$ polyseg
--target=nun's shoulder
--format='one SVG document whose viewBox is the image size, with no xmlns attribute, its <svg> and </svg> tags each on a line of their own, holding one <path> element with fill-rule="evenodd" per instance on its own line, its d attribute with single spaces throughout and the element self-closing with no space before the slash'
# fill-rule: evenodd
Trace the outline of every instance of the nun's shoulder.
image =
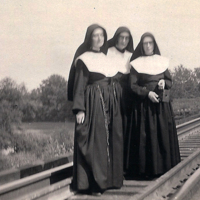
<svg viewBox="0 0 200 200">
<path fill-rule="evenodd" d="M 154 55 L 155 61 L 156 61 L 168 67 L 169 66 L 169 62 L 170 62 L 169 58 L 162 56 L 158 55 Z"/>
<path fill-rule="evenodd" d="M 136 66 L 142 64 L 144 61 L 144 57 L 142 56 L 140 57 L 139 57 L 136 59 L 130 62 L 130 63 L 132 66 Z"/>
<path fill-rule="evenodd" d="M 159 74 L 163 72 L 168 69 L 169 65 L 169 59 L 165 57 L 158 55 L 154 55 L 152 56 L 144 56 L 138 57 L 138 58 L 134 60 L 130 63 L 133 68 L 139 73 L 142 73 L 154 75 Z"/>
<path fill-rule="evenodd" d="M 132 52 L 131 52 L 127 50 L 125 50 L 126 55 L 129 57 L 133 56 L 132 55 Z"/>
<path fill-rule="evenodd" d="M 84 61 L 83 62 L 87 60 L 89 55 L 89 52 L 84 52 L 84 53 L 77 57 L 75 61 L 75 67 L 76 65 L 78 60 Z"/>
<path fill-rule="evenodd" d="M 100 60 L 103 60 L 101 59 L 105 60 L 106 56 L 105 54 L 101 52 L 96 52 L 88 51 L 86 52 L 81 55 L 76 59 L 75 63 L 78 63 L 76 62 L 80 59 L 81 60 L 87 65 L 88 61 L 89 63 L 92 62 Z"/>
<path fill-rule="evenodd" d="M 117 49 L 113 46 L 109 48 L 108 47 L 108 51 L 112 51 L 111 52 L 116 50 Z"/>
<path fill-rule="evenodd" d="M 107 56 L 114 55 L 116 54 L 116 49 L 113 45 L 113 47 L 108 48 Z"/>
<path fill-rule="evenodd" d="M 89 58 L 87 57 L 90 57 L 92 52 L 86 51 L 88 52 L 85 52 L 78 57 L 77 58 L 76 60 L 80 59 L 80 60 L 84 61 L 84 60 Z"/>
<path fill-rule="evenodd" d="M 167 67 L 169 66 L 169 59 L 166 57 L 155 54 L 156 55 L 150 56 L 141 56 L 134 60 L 129 63 L 133 66 L 135 66 L 142 65 L 147 62 L 147 63 L 149 62 L 153 62 L 158 64 L 159 63 L 161 65 L 163 65 Z"/>
</svg>

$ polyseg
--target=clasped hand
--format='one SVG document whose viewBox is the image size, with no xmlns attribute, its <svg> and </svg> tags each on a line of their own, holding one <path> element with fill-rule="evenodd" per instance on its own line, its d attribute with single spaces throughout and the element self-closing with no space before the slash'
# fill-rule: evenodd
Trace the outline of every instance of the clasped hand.
<svg viewBox="0 0 200 200">
<path fill-rule="evenodd" d="M 159 103 L 158 95 L 154 92 L 152 91 L 150 91 L 148 95 L 149 99 L 154 103 Z M 158 89 L 163 90 L 165 87 L 165 83 L 164 79 L 161 79 L 158 83 Z"/>
<path fill-rule="evenodd" d="M 149 99 L 154 103 L 159 103 L 158 96 L 155 92 L 151 91 L 150 91 L 148 95 Z"/>
</svg>

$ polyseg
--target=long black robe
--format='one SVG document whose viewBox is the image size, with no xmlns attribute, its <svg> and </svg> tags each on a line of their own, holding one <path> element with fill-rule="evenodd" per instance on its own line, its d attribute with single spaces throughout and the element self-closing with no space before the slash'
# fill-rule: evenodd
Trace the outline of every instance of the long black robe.
<svg viewBox="0 0 200 200">
<path fill-rule="evenodd" d="M 83 124 L 76 124 L 75 127 L 74 154 L 74 174 L 73 179 L 75 190 L 85 190 L 94 188 L 102 190 L 109 188 L 120 188 L 123 183 L 123 133 L 122 128 L 121 103 L 121 88 L 118 82 L 118 78 L 116 77 L 108 78 L 104 74 L 89 71 L 83 61 L 79 59 L 76 65 L 76 70 L 74 86 L 73 109 L 74 114 L 78 113 L 78 111 L 85 111 L 85 120 Z"/>
<path fill-rule="evenodd" d="M 131 68 L 130 61 L 132 54 L 131 52 L 125 49 L 121 51 L 114 46 L 113 46 L 108 49 L 108 51 L 107 56 L 112 67 L 116 68 L 120 77 L 119 82 L 121 86 L 122 90 L 122 107 L 123 113 L 122 111 L 123 118 L 123 122 L 124 144 L 124 171 L 126 171 L 126 165 L 127 159 L 126 161 L 127 150 L 126 145 L 127 147 L 128 138 L 130 130 L 131 118 L 132 107 L 134 99 L 134 96 L 129 84 L 130 68 Z"/>
<path fill-rule="evenodd" d="M 160 175 L 164 173 L 173 167 L 180 162 L 180 154 L 179 150 L 177 133 L 176 128 L 171 102 L 165 102 L 153 103 L 148 97 L 149 91 L 156 91 L 159 80 L 164 79 L 165 81 L 165 89 L 170 89 L 172 85 L 171 77 L 168 69 L 161 73 L 152 75 L 138 72 L 132 66 L 130 75 L 131 89 L 137 96 L 134 106 L 132 114 L 132 129 L 129 136 L 129 140 L 127 158 L 127 168 L 130 175 L 134 176 L 141 175 L 141 174 L 151 176 Z"/>
<path fill-rule="evenodd" d="M 122 88 L 122 97 L 123 111 L 123 115 L 124 123 L 123 121 L 124 129 L 124 135 L 125 137 L 127 132 L 128 132 L 130 121 L 130 114 L 132 109 L 133 94 L 130 87 L 129 83 L 130 67 L 131 69 L 130 60 L 132 53 L 126 50 L 125 49 L 121 51 L 119 50 L 115 47 L 112 47 L 108 49 L 108 51 L 107 56 L 109 60 L 111 66 L 115 68 L 118 72 L 118 74 L 120 77 L 119 81 Z"/>
</svg>

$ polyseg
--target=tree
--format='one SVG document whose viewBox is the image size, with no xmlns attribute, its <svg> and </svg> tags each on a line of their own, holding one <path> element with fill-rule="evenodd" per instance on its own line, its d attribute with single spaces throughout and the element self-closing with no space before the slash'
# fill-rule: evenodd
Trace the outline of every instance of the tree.
<svg viewBox="0 0 200 200">
<path fill-rule="evenodd" d="M 15 124 L 18 128 L 20 124 L 22 117 L 22 113 L 20 109 L 22 104 L 22 100 L 21 89 L 26 89 L 19 86 L 16 83 L 16 82 L 9 78 L 4 78 L 4 79 L 0 81 L 0 148 L 6 148 L 12 144 L 14 139 L 13 138 L 13 132 L 12 125 Z"/>
<path fill-rule="evenodd" d="M 41 85 L 40 86 L 40 99 L 42 103 L 43 106 L 42 111 L 42 117 L 41 115 L 42 120 L 49 121 L 63 121 L 70 117 L 71 113 L 71 112 L 69 114 L 69 109 L 71 110 L 71 106 L 68 101 L 67 98 L 67 82 L 62 76 L 58 75 L 51 75 L 50 77 L 45 80 L 43 80 Z"/>
<path fill-rule="evenodd" d="M 21 108 L 23 103 L 22 100 L 22 96 L 21 92 L 24 91 L 25 91 L 25 87 L 21 85 L 22 86 L 18 86 L 15 81 L 14 81 L 10 78 L 5 78 L 0 81 L 0 120 L 1 128 L 9 132 L 11 131 L 11 125 L 12 123 L 16 123 L 18 124 L 21 122 L 22 116 Z"/>
<path fill-rule="evenodd" d="M 197 91 L 200 92 L 200 67 L 194 69 L 194 74 L 196 78 L 197 84 L 196 88 L 197 86 Z"/>
<path fill-rule="evenodd" d="M 23 96 L 23 107 L 22 112 L 23 110 L 23 116 L 22 121 L 40 121 L 41 117 L 42 106 L 43 108 L 42 103 L 40 99 L 41 94 L 39 89 L 33 89 L 31 92 L 26 95 Z"/>
<path fill-rule="evenodd" d="M 186 68 L 181 65 L 177 67 L 176 66 L 175 70 L 172 75 L 173 81 L 172 94 L 174 98 L 181 98 L 185 97 L 188 98 L 196 96 L 196 84 L 197 84 L 195 75 L 192 70 Z"/>
<path fill-rule="evenodd" d="M 3 79 L 0 82 L 0 101 L 5 100 L 9 102 L 11 102 L 17 106 L 18 106 L 20 102 L 22 99 L 21 91 L 20 90 L 21 88 L 17 85 L 15 81 L 10 78 L 7 77 Z"/>
</svg>

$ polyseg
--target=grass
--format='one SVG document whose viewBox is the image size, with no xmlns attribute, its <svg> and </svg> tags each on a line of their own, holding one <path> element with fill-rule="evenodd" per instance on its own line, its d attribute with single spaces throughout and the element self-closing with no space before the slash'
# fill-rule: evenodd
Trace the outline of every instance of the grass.
<svg viewBox="0 0 200 200">
<path fill-rule="evenodd" d="M 16 145 L 16 149 L 17 153 L 10 153 L 6 155 L 0 152 L 0 170 L 8 169 L 14 167 L 19 167 L 28 164 L 33 164 L 39 161 L 49 159 L 55 157 L 61 156 L 69 152 L 73 152 L 74 122 L 33 122 L 31 123 L 22 123 L 20 129 L 14 129 L 14 134 Z M 195 117 L 199 117 L 200 111 L 200 98 L 195 98 L 189 99 L 183 98 L 185 99 L 174 99 L 172 103 L 176 119 L 176 125 L 183 123 L 192 119 Z"/>
<path fill-rule="evenodd" d="M 61 156 L 73 151 L 74 131 L 74 123 L 70 122 L 61 123 L 41 122 L 35 122 L 33 123 L 23 123 L 20 129 L 14 130 L 15 152 L 8 153 L 7 155 L 0 153 L 0 171 L 11 168 L 16 167 L 20 167 L 29 164 L 33 164 L 38 162 L 42 160 L 44 161 L 52 158 Z M 13 146 L 11 149 L 12 150 Z"/>
<path fill-rule="evenodd" d="M 9 169 L 14 168 L 20 167 L 25 165 L 37 163 L 38 161 L 42 161 L 42 160 L 38 158 L 33 154 L 31 153 L 21 152 L 16 154 L 12 154 L 6 155 L 0 154 L 0 171 Z"/>
<path fill-rule="evenodd" d="M 72 122 L 33 122 L 31 123 L 22 123 L 22 127 L 21 125 L 22 130 L 26 132 L 27 133 L 39 133 L 50 134 L 52 135 L 57 133 L 64 129 L 65 130 L 69 132 L 71 134 L 73 134 L 74 128 L 74 123 Z"/>
<path fill-rule="evenodd" d="M 200 103 L 200 97 L 196 98 L 192 98 L 188 99 L 186 98 L 178 99 L 174 99 L 172 103 L 174 112 L 178 115 L 179 114 L 182 112 L 183 115 L 184 111 L 186 113 L 190 112 L 192 114 L 196 114 L 200 112 L 200 106 L 199 101 Z"/>
<path fill-rule="evenodd" d="M 194 119 L 200 117 L 200 106 L 199 101 L 200 103 L 200 97 L 196 98 L 190 98 L 174 99 L 172 103 L 173 108 L 175 116 L 176 124 L 178 125 L 183 123 Z"/>
</svg>

